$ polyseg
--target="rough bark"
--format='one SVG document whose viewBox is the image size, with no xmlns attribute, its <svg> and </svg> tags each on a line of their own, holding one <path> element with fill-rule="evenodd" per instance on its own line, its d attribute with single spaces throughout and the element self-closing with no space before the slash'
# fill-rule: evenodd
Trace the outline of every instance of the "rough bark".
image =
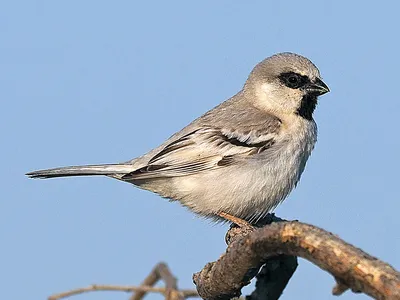
<svg viewBox="0 0 400 300">
<path fill-rule="evenodd" d="M 345 242 L 336 236 L 317 227 L 299 222 L 278 222 L 250 231 L 242 232 L 237 228 L 227 235 L 227 239 L 230 243 L 225 253 L 215 262 L 209 263 L 199 272 L 193 275 L 193 279 L 200 296 L 205 299 L 230 299 L 240 295 L 242 287 L 248 284 L 263 264 L 274 261 L 283 255 L 301 257 L 307 259 L 334 276 L 337 284 L 333 290 L 334 295 L 338 295 L 349 289 L 355 292 L 362 292 L 376 299 L 400 300 L 400 273 L 389 265 L 373 257 L 359 249 Z M 278 299 L 285 285 L 277 287 L 266 275 L 269 271 L 265 266 L 259 276 L 262 281 L 257 283 L 256 293 L 251 294 L 251 299 Z"/>
</svg>

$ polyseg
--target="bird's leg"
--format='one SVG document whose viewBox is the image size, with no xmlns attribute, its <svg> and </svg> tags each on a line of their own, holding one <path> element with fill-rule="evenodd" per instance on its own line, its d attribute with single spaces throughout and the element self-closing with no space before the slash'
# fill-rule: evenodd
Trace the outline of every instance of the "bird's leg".
<svg viewBox="0 0 400 300">
<path fill-rule="evenodd" d="M 229 221 L 235 224 L 239 227 L 253 230 L 254 228 L 253 226 L 246 221 L 244 220 L 229 214 L 224 212 L 219 212 L 217 215 L 224 219 Z"/>
</svg>

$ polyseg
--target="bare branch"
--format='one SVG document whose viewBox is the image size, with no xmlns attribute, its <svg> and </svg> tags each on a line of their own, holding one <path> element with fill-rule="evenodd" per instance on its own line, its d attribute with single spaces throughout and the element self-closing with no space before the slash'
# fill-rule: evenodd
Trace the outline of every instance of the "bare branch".
<svg viewBox="0 0 400 300">
<path fill-rule="evenodd" d="M 166 300 L 181 300 L 192 297 L 199 297 L 197 291 L 193 290 L 178 290 L 177 281 L 165 263 L 160 263 L 155 266 L 151 272 L 143 282 L 141 286 L 102 285 L 95 284 L 87 287 L 79 288 L 53 295 L 48 298 L 50 300 L 57 300 L 68 297 L 94 291 L 111 291 L 136 292 L 129 298 L 134 300 L 142 299 L 146 293 L 151 292 L 160 293 L 164 295 Z M 152 287 L 161 279 L 167 284 L 165 288 Z"/>
<path fill-rule="evenodd" d="M 95 284 L 87 287 L 79 288 L 75 289 L 65 292 L 53 295 L 48 298 L 50 300 L 57 300 L 65 298 L 72 296 L 95 291 L 112 291 L 133 292 L 151 292 L 160 293 L 166 295 L 168 291 L 166 288 L 158 288 L 150 286 L 138 286 L 140 287 L 132 286 L 108 285 L 99 285 Z M 184 298 L 194 297 L 198 297 L 197 291 L 192 290 L 181 290 L 177 292 Z"/>
<path fill-rule="evenodd" d="M 312 262 L 333 275 L 337 283 L 333 292 L 340 295 L 348 288 L 355 292 L 362 292 L 377 299 L 400 299 L 400 274 L 389 265 L 371 256 L 359 249 L 345 242 L 336 236 L 312 225 L 292 221 L 274 223 L 247 233 L 241 236 L 236 233 L 234 239 L 228 247 L 226 252 L 217 262 L 209 263 L 198 273 L 194 274 L 193 279 L 202 298 L 209 299 L 228 299 L 239 296 L 242 287 L 248 284 L 254 273 L 249 275 L 249 270 L 258 269 L 269 258 L 283 254 L 302 257 Z"/>
<path fill-rule="evenodd" d="M 261 270 L 256 276 L 257 282 L 256 280 L 255 290 L 248 296 L 246 296 L 246 300 L 257 300 L 261 299 L 268 300 L 279 299 L 279 298 L 296 269 L 298 264 L 295 256 L 280 255 L 275 257 L 268 259 L 261 269 Z"/>
<path fill-rule="evenodd" d="M 145 279 L 140 286 L 154 286 L 160 279 L 164 281 L 166 285 L 166 288 L 168 291 L 166 298 L 169 300 L 179 300 L 183 298 L 176 292 L 178 289 L 177 284 L 177 280 L 170 271 L 168 267 L 165 263 L 158 263 L 153 269 L 150 273 Z M 143 290 L 144 291 L 138 291 L 133 294 L 130 298 L 130 300 L 139 300 L 143 298 L 147 292 Z"/>
</svg>

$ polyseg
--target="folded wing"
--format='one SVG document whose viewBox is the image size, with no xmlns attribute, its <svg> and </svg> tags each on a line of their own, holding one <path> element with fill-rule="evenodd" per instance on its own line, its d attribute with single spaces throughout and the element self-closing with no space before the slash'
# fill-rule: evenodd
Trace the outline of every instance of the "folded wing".
<svg viewBox="0 0 400 300">
<path fill-rule="evenodd" d="M 208 127 L 203 127 L 189 133 L 170 143 L 150 159 L 147 165 L 123 176 L 121 180 L 138 180 L 155 178 L 185 176 L 213 169 L 225 167 L 234 164 L 240 160 L 246 159 L 271 148 L 275 141 L 275 137 L 280 127 L 280 119 L 274 119 L 274 122 L 262 123 L 257 126 L 252 125 L 248 127 L 241 126 L 241 129 L 232 129 Z"/>
</svg>

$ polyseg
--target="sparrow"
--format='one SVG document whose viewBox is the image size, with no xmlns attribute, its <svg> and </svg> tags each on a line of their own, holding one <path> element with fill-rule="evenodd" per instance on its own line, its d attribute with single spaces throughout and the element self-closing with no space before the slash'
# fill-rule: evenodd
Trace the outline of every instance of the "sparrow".
<svg viewBox="0 0 400 300">
<path fill-rule="evenodd" d="M 217 221 L 230 221 L 241 226 L 254 224 L 281 203 L 298 183 L 317 140 L 317 126 L 312 116 L 317 104 L 318 97 L 330 91 L 327 85 L 322 81 L 319 70 L 309 59 L 294 53 L 280 53 L 267 58 L 256 65 L 248 77 L 242 89 L 235 95 L 209 111 L 169 138 L 163 144 L 144 155 L 122 163 L 64 167 L 31 172 L 26 175 L 32 178 L 49 178 L 75 176 L 103 175 L 130 183 L 142 189 L 148 190 L 172 201 L 177 201 L 198 215 Z"/>
</svg>

